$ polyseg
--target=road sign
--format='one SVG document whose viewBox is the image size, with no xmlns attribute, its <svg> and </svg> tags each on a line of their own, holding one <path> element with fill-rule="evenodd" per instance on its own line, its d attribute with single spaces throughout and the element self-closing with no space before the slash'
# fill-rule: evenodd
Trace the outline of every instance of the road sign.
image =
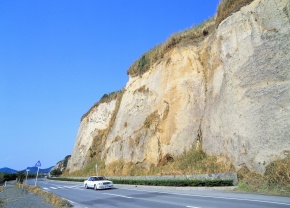
<svg viewBox="0 0 290 208">
<path fill-rule="evenodd" d="M 35 185 L 36 187 L 38 174 L 39 173 L 39 169 L 41 166 L 41 162 L 39 161 L 35 164 L 35 168 L 36 166 L 38 168 L 36 176 Z"/>
<path fill-rule="evenodd" d="M 39 160 L 35 165 L 35 167 L 41 167 L 41 162 Z"/>
</svg>

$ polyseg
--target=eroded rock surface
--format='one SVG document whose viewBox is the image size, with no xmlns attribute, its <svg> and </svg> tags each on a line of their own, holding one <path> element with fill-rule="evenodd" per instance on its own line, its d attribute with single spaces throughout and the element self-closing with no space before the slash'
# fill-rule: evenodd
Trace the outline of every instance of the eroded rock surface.
<svg viewBox="0 0 290 208">
<path fill-rule="evenodd" d="M 120 105 L 116 106 L 116 100 L 102 104 L 92 110 L 81 122 L 75 145 L 69 165 L 70 172 L 82 168 L 86 163 L 88 151 L 92 144 L 93 138 L 100 130 L 110 128 L 102 149 L 102 159 L 108 164 L 117 161 L 140 163 L 145 165 L 156 164 L 166 155 L 178 156 L 185 150 L 193 146 L 200 146 L 207 153 L 228 158 L 238 170 L 241 166 L 247 166 L 250 170 L 263 173 L 266 165 L 277 159 L 287 157 L 284 153 L 290 150 L 290 10 L 289 0 L 257 0 L 230 16 L 222 22 L 216 30 L 207 36 L 205 40 L 198 44 L 177 47 L 167 52 L 162 60 L 154 64 L 151 69 L 140 77 L 131 77 L 126 85 Z M 114 109 L 118 111 L 112 125 L 110 121 Z"/>
</svg>

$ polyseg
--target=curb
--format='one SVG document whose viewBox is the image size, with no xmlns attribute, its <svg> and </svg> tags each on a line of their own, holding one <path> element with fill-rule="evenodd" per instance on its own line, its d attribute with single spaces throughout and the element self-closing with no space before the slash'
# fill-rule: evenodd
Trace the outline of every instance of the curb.
<svg viewBox="0 0 290 208">
<path fill-rule="evenodd" d="M 136 185 L 130 185 L 118 184 L 114 184 L 114 185 L 116 188 L 121 187 L 140 188 L 160 189 L 180 190 L 193 191 L 197 191 L 195 190 L 202 191 L 206 190 L 209 191 L 231 191 L 239 187 L 237 186 L 219 187 L 181 187 L 163 186 L 154 186 Z"/>
</svg>

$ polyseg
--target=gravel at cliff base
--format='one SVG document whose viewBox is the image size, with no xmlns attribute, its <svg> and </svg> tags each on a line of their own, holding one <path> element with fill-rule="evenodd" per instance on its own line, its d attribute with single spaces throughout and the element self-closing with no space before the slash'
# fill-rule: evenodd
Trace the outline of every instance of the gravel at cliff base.
<svg viewBox="0 0 290 208">
<path fill-rule="evenodd" d="M 46 202 L 44 198 L 31 193 L 25 189 L 12 187 L 7 187 L 1 192 L 0 193 L 0 207 L 3 208 L 27 208 L 25 207 L 34 208 L 54 208 L 56 207 L 50 204 L 51 203 Z"/>
</svg>

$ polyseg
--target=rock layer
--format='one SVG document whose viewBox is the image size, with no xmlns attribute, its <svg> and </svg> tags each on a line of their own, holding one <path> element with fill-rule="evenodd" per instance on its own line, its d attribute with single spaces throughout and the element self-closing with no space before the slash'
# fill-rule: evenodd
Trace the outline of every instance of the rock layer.
<svg viewBox="0 0 290 208">
<path fill-rule="evenodd" d="M 266 165 L 277 159 L 287 157 L 284 153 L 290 150 L 290 45 L 290 4 L 288 0 L 256 0 L 225 19 L 218 27 L 201 42 L 194 44 L 177 47 L 167 52 L 162 59 L 156 63 L 141 77 L 130 77 L 123 94 L 120 105 L 116 105 L 116 100 L 101 104 L 89 112 L 82 120 L 71 159 L 68 165 L 70 171 L 78 170 L 84 166 L 88 160 L 88 153 L 94 138 L 100 130 L 109 129 L 106 139 L 103 145 L 101 156 L 107 165 L 117 161 L 141 163 L 145 166 L 158 163 L 166 156 L 178 156 L 185 150 L 193 146 L 202 148 L 206 153 L 229 158 L 238 170 L 241 166 L 247 166 L 250 170 L 263 173 Z M 118 110 L 113 122 L 109 122 L 115 110 Z"/>
</svg>

